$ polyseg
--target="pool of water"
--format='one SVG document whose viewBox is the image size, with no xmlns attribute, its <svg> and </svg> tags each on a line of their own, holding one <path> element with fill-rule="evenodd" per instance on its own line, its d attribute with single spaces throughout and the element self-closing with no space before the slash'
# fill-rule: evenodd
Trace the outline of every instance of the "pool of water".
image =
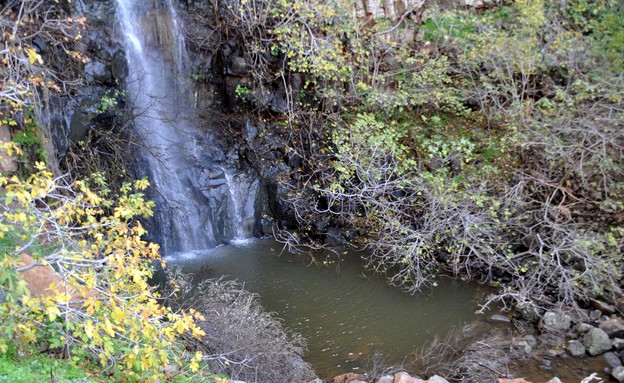
<svg viewBox="0 0 624 383">
<path fill-rule="evenodd" d="M 478 286 L 442 278 L 438 282 L 438 286 L 413 297 L 387 285 L 383 277 L 364 271 L 358 253 L 344 252 L 340 260 L 323 264 L 323 258 L 318 257 L 316 265 L 310 258 L 285 252 L 279 243 L 268 240 L 256 240 L 199 252 L 177 254 L 166 257 L 169 264 L 179 266 L 186 272 L 194 274 L 196 280 L 226 276 L 245 284 L 247 289 L 260 295 L 263 306 L 283 320 L 285 327 L 301 334 L 307 339 L 308 351 L 304 356 L 322 379 L 348 372 L 365 371 L 373 354 L 383 358 L 384 364 L 400 364 L 406 356 L 430 342 L 435 336 L 444 337 L 453 327 L 459 327 L 476 319 L 477 300 L 481 293 Z"/>
</svg>

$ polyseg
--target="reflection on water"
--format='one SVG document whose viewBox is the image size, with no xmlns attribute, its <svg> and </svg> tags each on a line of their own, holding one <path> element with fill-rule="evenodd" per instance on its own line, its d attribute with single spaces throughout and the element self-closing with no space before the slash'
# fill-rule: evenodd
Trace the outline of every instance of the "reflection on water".
<svg viewBox="0 0 624 383">
<path fill-rule="evenodd" d="M 304 358 L 312 364 L 319 376 L 328 377 L 346 372 L 367 369 L 367 358 L 374 353 L 380 353 L 387 364 L 401 363 L 404 357 L 429 342 L 436 336 L 444 337 L 451 328 L 460 326 L 475 319 L 477 286 L 442 279 L 434 289 L 415 296 L 405 294 L 395 288 L 387 286 L 383 278 L 363 271 L 356 252 L 345 254 L 341 262 L 322 267 L 308 266 L 305 257 L 282 252 L 282 245 L 272 241 L 252 241 L 200 252 L 178 254 L 167 257 L 168 264 L 181 266 L 185 272 L 194 274 L 197 280 L 227 275 L 245 284 L 247 289 L 260 295 L 263 306 L 282 318 L 286 327 L 303 335 L 308 340 L 308 351 Z"/>
</svg>

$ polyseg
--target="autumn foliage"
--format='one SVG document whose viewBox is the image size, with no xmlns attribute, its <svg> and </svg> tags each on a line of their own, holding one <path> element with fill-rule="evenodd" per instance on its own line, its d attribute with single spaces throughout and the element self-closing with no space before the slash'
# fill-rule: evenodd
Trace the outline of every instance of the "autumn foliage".
<svg viewBox="0 0 624 383">
<path fill-rule="evenodd" d="M 106 188 L 106 182 L 96 174 L 89 180 L 70 182 L 64 177 L 53 178 L 43 164 L 37 164 L 38 171 L 24 180 L 16 176 L 0 176 L 3 200 L 0 204 L 0 238 L 3 245 L 0 257 L 0 288 L 6 296 L 0 307 L 0 317 L 4 326 L 0 339 L 0 352 L 6 352 L 13 348 L 26 349 L 34 343 L 47 344 L 49 349 L 58 349 L 67 357 L 87 358 L 99 362 L 103 367 L 135 373 L 148 371 L 154 379 L 162 375 L 162 368 L 169 364 L 177 364 L 196 371 L 202 358 L 201 353 L 189 355 L 178 340 L 182 334 L 200 339 L 204 332 L 195 325 L 195 320 L 204 318 L 196 311 L 174 312 L 160 303 L 161 296 L 147 283 L 154 270 L 153 264 L 161 261 L 158 246 L 141 240 L 145 231 L 136 218 L 151 216 L 153 203 L 145 200 L 142 192 L 149 184 L 144 180 L 124 185 L 118 194 Z M 50 266 L 60 283 L 52 282 L 44 295 L 32 294 L 23 281 L 22 273 L 40 265 Z M 22 253 L 30 253 L 37 263 L 24 266 Z"/>
</svg>

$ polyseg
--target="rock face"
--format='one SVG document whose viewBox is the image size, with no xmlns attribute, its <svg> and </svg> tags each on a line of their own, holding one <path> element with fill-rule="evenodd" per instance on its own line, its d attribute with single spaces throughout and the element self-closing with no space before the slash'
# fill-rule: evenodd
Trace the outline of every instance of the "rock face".
<svg viewBox="0 0 624 383">
<path fill-rule="evenodd" d="M 610 350 L 612 346 L 611 341 L 606 333 L 598 328 L 592 328 L 583 338 L 583 343 L 587 349 L 590 355 L 594 356 L 599 355 L 606 352 Z"/>
<path fill-rule="evenodd" d="M 119 116 L 123 102 L 120 86 L 127 73 L 124 50 L 113 36 L 114 1 L 110 0 L 95 1 L 73 2 L 71 11 L 74 18 L 84 17 L 87 28 L 80 41 L 80 53 L 88 58 L 78 79 L 84 81 L 84 85 L 79 88 L 77 94 L 59 96 L 53 95 L 49 98 L 45 112 L 41 119 L 43 125 L 50 126 L 50 133 L 58 159 L 64 157 L 71 143 L 80 143 L 91 129 L 110 129 L 113 125 L 113 120 Z M 102 100 L 105 96 L 114 101 L 110 108 L 102 108 Z M 55 48 L 51 47 L 45 50 L 51 53 Z"/>
</svg>

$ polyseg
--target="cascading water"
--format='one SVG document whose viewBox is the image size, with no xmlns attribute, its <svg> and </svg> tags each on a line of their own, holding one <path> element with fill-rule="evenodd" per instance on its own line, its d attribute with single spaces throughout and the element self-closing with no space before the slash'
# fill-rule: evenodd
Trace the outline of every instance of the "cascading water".
<svg viewBox="0 0 624 383">
<path fill-rule="evenodd" d="M 258 185 L 258 180 L 249 178 L 245 173 L 230 174 L 227 169 L 223 169 L 227 187 L 229 192 L 232 210 L 230 213 L 233 218 L 233 239 L 238 241 L 243 240 L 249 237 L 249 233 L 253 232 L 253 228 L 255 224 L 255 220 L 253 216 L 249 216 L 248 212 L 254 212 L 254 199 L 245 191 L 250 189 L 257 189 Z"/>
<path fill-rule="evenodd" d="M 142 149 L 138 154 L 147 166 L 147 173 L 155 192 L 153 196 L 157 204 L 157 236 L 165 252 L 185 251 L 209 248 L 229 240 L 250 237 L 254 226 L 249 227 L 249 222 L 254 220 L 253 202 L 258 190 L 258 183 L 252 177 L 224 166 L 225 156 L 209 133 L 196 126 L 190 100 L 184 88 L 184 76 L 187 65 L 184 43 L 174 8 L 170 0 L 117 0 L 117 18 L 123 33 L 129 72 L 127 80 L 128 95 L 133 101 L 134 123 Z M 234 175 L 247 182 L 230 183 L 226 180 Z M 230 187 L 242 187 L 247 189 L 231 191 Z M 241 200 L 246 206 L 238 206 Z"/>
</svg>

